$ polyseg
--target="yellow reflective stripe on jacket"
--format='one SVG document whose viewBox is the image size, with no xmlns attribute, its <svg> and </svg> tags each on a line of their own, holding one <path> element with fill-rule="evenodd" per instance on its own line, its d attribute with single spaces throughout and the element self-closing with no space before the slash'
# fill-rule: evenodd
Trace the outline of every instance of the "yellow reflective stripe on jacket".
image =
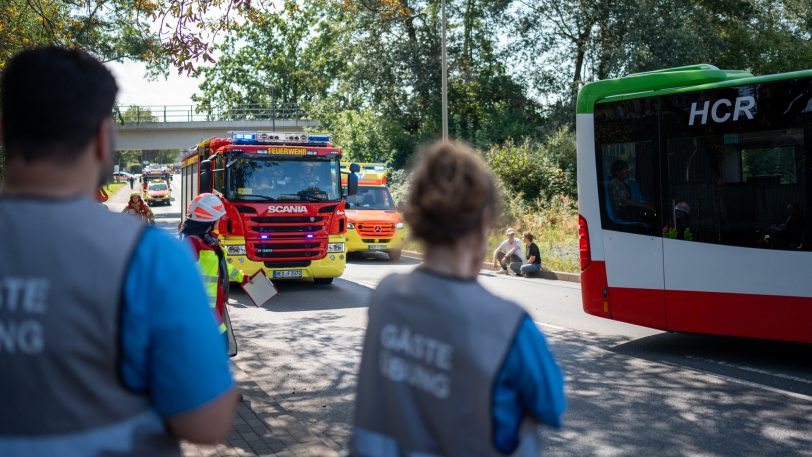
<svg viewBox="0 0 812 457">
<path fill-rule="evenodd" d="M 218 258 L 214 251 L 202 250 L 199 254 L 198 266 L 201 273 L 205 289 L 209 298 L 209 303 L 212 308 L 216 308 L 216 303 L 218 288 L 219 264 Z"/>
<path fill-rule="evenodd" d="M 232 282 L 242 282 L 244 278 L 243 272 L 239 269 L 230 264 L 227 264 L 228 269 L 229 273 L 229 280 Z"/>
</svg>

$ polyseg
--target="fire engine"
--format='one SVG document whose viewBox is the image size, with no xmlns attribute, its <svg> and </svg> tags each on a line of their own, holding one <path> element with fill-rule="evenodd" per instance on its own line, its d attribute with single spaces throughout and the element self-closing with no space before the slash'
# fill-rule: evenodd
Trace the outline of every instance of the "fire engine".
<svg viewBox="0 0 812 457">
<path fill-rule="evenodd" d="M 387 169 L 385 165 L 378 163 L 362 163 L 356 164 L 358 171 L 358 194 L 347 199 L 347 252 L 386 252 L 392 261 L 398 261 L 401 255 L 405 234 L 405 228 L 400 215 L 396 209 L 387 185 Z M 342 169 L 346 177 L 351 165 L 344 162 Z"/>
<path fill-rule="evenodd" d="M 312 278 L 318 284 L 328 284 L 343 273 L 346 263 L 346 242 L 347 220 L 345 212 L 345 197 L 357 193 L 357 166 L 351 169 L 346 192 L 342 191 L 340 169 L 341 149 L 333 146 L 330 135 L 252 131 L 248 132 L 229 132 L 228 138 L 212 138 L 197 145 L 183 155 L 181 171 L 181 204 L 184 209 L 198 193 L 212 192 L 220 196 L 225 203 L 226 214 L 218 224 L 217 230 L 230 262 L 248 274 L 253 274 L 261 269 L 272 279 Z"/>
</svg>

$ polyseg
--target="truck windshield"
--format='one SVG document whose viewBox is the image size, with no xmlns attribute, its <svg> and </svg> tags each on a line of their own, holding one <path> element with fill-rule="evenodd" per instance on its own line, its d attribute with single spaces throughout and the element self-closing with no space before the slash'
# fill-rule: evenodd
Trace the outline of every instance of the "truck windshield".
<svg viewBox="0 0 812 457">
<path fill-rule="evenodd" d="M 357 195 L 347 197 L 347 209 L 368 210 L 388 210 L 395 209 L 389 192 L 388 187 L 373 187 L 359 186 Z"/>
<path fill-rule="evenodd" d="M 339 189 L 339 160 L 276 160 L 269 158 L 238 158 L 229 168 L 228 198 L 233 200 L 256 201 L 322 201 L 339 200 L 341 196 Z"/>
<path fill-rule="evenodd" d="M 167 190 L 167 185 L 165 184 L 150 184 L 149 186 L 149 190 L 162 191 Z"/>
</svg>

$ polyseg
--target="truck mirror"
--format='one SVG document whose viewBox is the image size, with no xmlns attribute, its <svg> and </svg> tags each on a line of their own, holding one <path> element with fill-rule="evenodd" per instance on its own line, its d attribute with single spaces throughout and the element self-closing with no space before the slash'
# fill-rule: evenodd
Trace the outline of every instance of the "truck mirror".
<svg viewBox="0 0 812 457">
<path fill-rule="evenodd" d="M 401 200 L 400 202 L 399 200 L 396 206 L 398 212 L 403 213 L 405 210 L 405 202 Z"/>
<path fill-rule="evenodd" d="M 212 168 L 212 162 L 209 160 L 204 160 L 200 162 L 200 172 L 199 189 L 199 193 L 211 193 L 213 189 Z"/>
<path fill-rule="evenodd" d="M 358 177 L 355 172 L 351 172 L 348 176 L 347 187 L 347 195 L 350 196 L 356 195 L 358 192 Z M 352 164 L 357 165 L 358 164 Z M 352 171 L 352 165 L 351 168 Z"/>
</svg>

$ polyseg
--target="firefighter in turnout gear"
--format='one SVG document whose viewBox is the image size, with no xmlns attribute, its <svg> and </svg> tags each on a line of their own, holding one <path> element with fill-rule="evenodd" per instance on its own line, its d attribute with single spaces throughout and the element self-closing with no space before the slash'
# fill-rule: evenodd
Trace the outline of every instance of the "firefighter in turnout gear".
<svg viewBox="0 0 812 457">
<path fill-rule="evenodd" d="M 189 207 L 187 216 L 180 228 L 181 237 L 189 240 L 193 248 L 208 296 L 210 305 L 215 314 L 221 333 L 226 336 L 228 347 L 228 352 L 230 356 L 236 355 L 237 350 L 231 327 L 226 304 L 228 300 L 230 282 L 244 283 L 248 278 L 244 273 L 227 262 L 225 254 L 219 243 L 217 236 L 213 231 L 218 221 L 226 214 L 223 202 L 216 195 L 209 193 L 203 193 L 194 198 Z"/>
</svg>

